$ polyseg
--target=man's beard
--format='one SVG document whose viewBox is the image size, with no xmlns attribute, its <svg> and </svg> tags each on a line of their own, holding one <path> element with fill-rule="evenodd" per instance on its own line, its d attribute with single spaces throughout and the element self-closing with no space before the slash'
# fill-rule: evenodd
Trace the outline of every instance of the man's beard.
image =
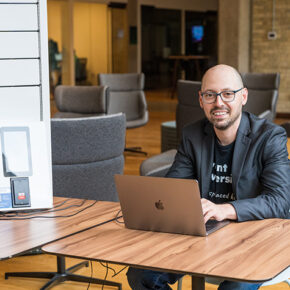
<svg viewBox="0 0 290 290">
<path fill-rule="evenodd" d="M 240 112 L 235 115 L 231 117 L 233 118 L 228 118 L 227 120 L 220 122 L 217 120 L 211 117 L 209 120 L 215 128 L 222 131 L 227 129 L 232 126 L 239 117 L 240 117 L 241 113 L 242 112 Z M 228 114 L 229 113 L 232 111 L 230 109 L 222 107 L 222 108 L 215 107 L 210 111 L 211 115 L 209 116 L 212 116 L 212 112 L 216 110 L 226 110 Z"/>
</svg>

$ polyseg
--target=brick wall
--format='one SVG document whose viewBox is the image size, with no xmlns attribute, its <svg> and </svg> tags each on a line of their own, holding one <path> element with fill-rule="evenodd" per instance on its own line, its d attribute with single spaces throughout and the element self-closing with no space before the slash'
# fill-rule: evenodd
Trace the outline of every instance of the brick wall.
<svg viewBox="0 0 290 290">
<path fill-rule="evenodd" d="M 268 40 L 267 33 L 272 30 L 272 18 L 273 0 L 252 0 L 252 22 L 251 67 L 251 72 L 279 72 L 281 77 L 278 105 L 277 106 L 277 112 L 282 113 L 290 113 L 290 0 L 276 0 L 275 30 L 277 33 L 277 39 L 273 40 Z"/>
</svg>

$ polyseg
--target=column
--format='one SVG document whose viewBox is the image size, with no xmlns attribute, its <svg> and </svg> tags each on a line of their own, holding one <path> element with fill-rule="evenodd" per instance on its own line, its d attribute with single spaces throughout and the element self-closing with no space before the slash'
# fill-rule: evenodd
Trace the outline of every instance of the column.
<svg viewBox="0 0 290 290">
<path fill-rule="evenodd" d="M 248 72 L 250 67 L 250 0 L 219 0 L 218 15 L 218 25 L 219 29 L 218 42 L 218 62 L 230 65 L 234 67 L 241 72 Z"/>
</svg>

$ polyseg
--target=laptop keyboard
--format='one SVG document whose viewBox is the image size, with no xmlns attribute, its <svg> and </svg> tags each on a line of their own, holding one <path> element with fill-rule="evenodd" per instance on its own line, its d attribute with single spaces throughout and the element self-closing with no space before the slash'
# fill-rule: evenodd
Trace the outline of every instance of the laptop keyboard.
<svg viewBox="0 0 290 290">
<path fill-rule="evenodd" d="M 219 223 L 221 223 L 216 220 L 211 219 L 209 220 L 208 220 L 206 224 L 205 223 L 206 229 L 207 232 L 211 230 L 215 227 L 217 227 L 215 226 Z"/>
</svg>

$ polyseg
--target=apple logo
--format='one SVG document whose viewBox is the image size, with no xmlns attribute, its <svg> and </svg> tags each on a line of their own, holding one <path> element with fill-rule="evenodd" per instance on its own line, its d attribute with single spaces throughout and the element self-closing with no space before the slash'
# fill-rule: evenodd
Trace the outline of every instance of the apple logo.
<svg viewBox="0 0 290 290">
<path fill-rule="evenodd" d="M 160 199 L 158 202 L 155 202 L 155 207 L 159 210 L 163 210 L 164 208 L 164 206 L 162 202 L 161 201 Z"/>
</svg>

